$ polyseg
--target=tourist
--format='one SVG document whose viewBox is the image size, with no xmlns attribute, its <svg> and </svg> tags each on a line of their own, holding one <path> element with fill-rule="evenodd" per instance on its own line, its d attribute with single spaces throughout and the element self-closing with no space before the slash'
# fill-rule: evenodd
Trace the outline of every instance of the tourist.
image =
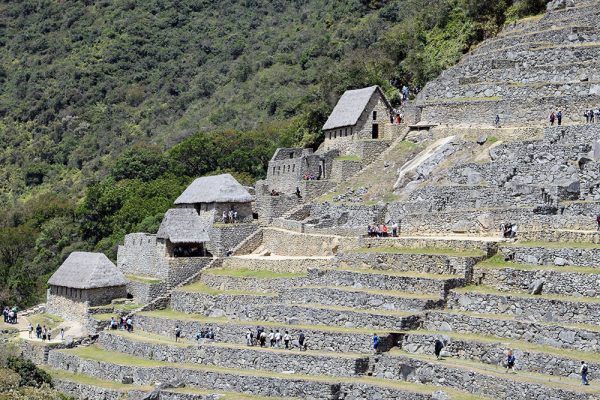
<svg viewBox="0 0 600 400">
<path fill-rule="evenodd" d="M 589 110 L 589 116 L 590 118 L 589 123 L 594 123 L 594 110 Z"/>
<path fill-rule="evenodd" d="M 506 362 L 506 370 L 507 374 L 510 370 L 513 373 L 515 373 L 514 369 L 515 361 L 516 360 L 513 354 L 512 350 L 508 350 Z"/>
<path fill-rule="evenodd" d="M 598 214 L 596 218 L 597 226 L 597 230 L 600 231 L 600 214 Z"/>
<path fill-rule="evenodd" d="M 438 360 L 441 358 L 441 352 L 444 347 L 444 346 L 443 342 L 439 339 L 436 339 L 434 345 L 434 351 L 435 355 Z"/>
<path fill-rule="evenodd" d="M 175 342 L 179 342 L 178 341 L 181 335 L 181 330 L 178 325 L 176 325 L 175 332 Z"/>
<path fill-rule="evenodd" d="M 600 122 L 600 109 L 595 109 L 597 110 L 593 111 L 594 119 L 595 120 L 591 122 L 595 122 L 594 121 L 597 123 Z"/>
<path fill-rule="evenodd" d="M 3 310 L 4 323 L 8 323 L 8 317 L 9 311 L 8 306 L 5 306 L 5 308 Z"/>
<path fill-rule="evenodd" d="M 272 189 L 271 194 L 269 195 L 274 196 L 279 196 L 279 194 L 276 190 L 275 192 L 275 189 Z"/>
<path fill-rule="evenodd" d="M 280 331 L 278 330 L 276 330 L 275 335 L 275 347 L 279 348 L 281 344 L 282 337 Z"/>
<path fill-rule="evenodd" d="M 517 234 L 517 228 L 518 230 L 517 224 L 512 224 L 511 228 L 511 232 L 510 237 L 512 238 L 516 238 Z"/>
<path fill-rule="evenodd" d="M 384 237 L 388 237 L 388 229 L 387 225 L 384 224 L 382 228 L 382 236 Z"/>
<path fill-rule="evenodd" d="M 582 385 L 589 385 L 588 378 L 587 379 L 588 371 L 588 365 L 584 362 L 586 361 L 581 361 L 581 366 L 580 371 L 582 383 Z"/>
<path fill-rule="evenodd" d="M 395 222 L 394 223 L 392 226 L 392 233 L 393 237 L 398 237 L 398 224 L 399 223 Z"/>
<path fill-rule="evenodd" d="M 556 116 L 553 110 L 550 114 L 549 119 L 551 127 L 552 126 L 554 125 L 555 120 Z"/>
<path fill-rule="evenodd" d="M 126 321 L 127 326 L 127 330 L 128 332 L 132 332 L 133 330 L 133 325 L 131 317 L 130 319 L 129 317 Z"/>
<path fill-rule="evenodd" d="M 275 335 L 273 331 L 274 330 L 270 330 L 270 332 L 268 336 L 269 341 L 270 345 L 270 347 L 274 347 L 275 345 Z"/>
<path fill-rule="evenodd" d="M 262 347 L 266 347 L 266 345 L 267 333 L 263 330 L 262 330 L 259 337 L 260 341 L 260 346 Z"/>
<path fill-rule="evenodd" d="M 50 341 L 51 341 L 51 330 L 52 329 L 48 328 L 47 335 L 47 340 Z"/>
<path fill-rule="evenodd" d="M 47 329 L 44 324 L 44 326 L 42 328 L 42 340 L 45 341 L 47 337 Z"/>
<path fill-rule="evenodd" d="M 222 216 L 222 222 L 223 224 L 227 223 L 227 212 L 225 211 L 223 211 Z"/>
<path fill-rule="evenodd" d="M 306 350 L 305 343 L 306 339 L 305 334 L 301 331 L 299 334 L 298 341 L 300 349 L 301 352 L 303 349 Z"/>
<path fill-rule="evenodd" d="M 297 197 L 298 198 L 302 198 L 301 193 L 299 187 L 296 187 L 296 191 L 295 193 Z"/>
<path fill-rule="evenodd" d="M 28 323 L 28 336 L 31 340 L 33 332 L 33 327 L 31 323 Z"/>
<path fill-rule="evenodd" d="M 249 327 L 246 332 L 246 345 L 248 346 L 252 346 L 252 332 Z"/>
<path fill-rule="evenodd" d="M 562 112 L 559 110 L 556 115 L 557 123 L 558 126 L 561 126 L 562 116 Z"/>
<path fill-rule="evenodd" d="M 372 341 L 374 353 L 378 353 L 378 349 L 380 344 L 380 340 L 379 336 L 375 333 L 373 335 Z"/>
<path fill-rule="evenodd" d="M 233 213 L 233 222 L 236 223 L 237 223 L 238 216 L 238 212 L 234 210 Z M 560 123 L 559 124 L 560 126 Z"/>
<path fill-rule="evenodd" d="M 289 345 L 290 341 L 290 336 L 288 332 L 289 331 L 285 331 L 285 333 L 283 337 L 284 343 L 286 349 L 290 349 Z"/>
<path fill-rule="evenodd" d="M 38 323 L 36 327 L 36 335 L 37 339 L 41 339 L 42 329 L 39 323 Z"/>
<path fill-rule="evenodd" d="M 396 125 L 400 125 L 402 120 L 401 116 L 399 115 L 401 114 L 396 114 L 394 121 L 395 126 Z"/>
<path fill-rule="evenodd" d="M 586 121 L 586 123 L 589 123 L 590 118 L 589 113 L 590 112 L 586 110 L 583 115 L 585 117 Z"/>
<path fill-rule="evenodd" d="M 64 339 L 64 328 L 61 328 L 60 331 L 61 341 L 65 340 Z"/>
<path fill-rule="evenodd" d="M 214 340 L 215 339 L 215 335 L 212 329 L 212 327 L 208 328 L 208 331 L 206 337 L 211 340 Z"/>
<path fill-rule="evenodd" d="M 498 128 L 500 127 L 500 118 L 498 114 L 497 114 L 495 118 L 495 127 Z"/>
<path fill-rule="evenodd" d="M 121 319 L 121 330 L 126 330 L 126 325 L 127 325 L 126 321 L 126 317 L 124 315 Z"/>
<path fill-rule="evenodd" d="M 110 329 L 115 330 L 117 329 L 117 324 L 113 316 L 112 318 L 111 316 Z"/>
</svg>

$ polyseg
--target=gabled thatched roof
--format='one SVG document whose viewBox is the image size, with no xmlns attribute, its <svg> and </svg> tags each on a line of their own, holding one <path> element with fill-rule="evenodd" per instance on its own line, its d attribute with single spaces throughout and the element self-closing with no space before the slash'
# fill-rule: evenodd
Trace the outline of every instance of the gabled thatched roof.
<svg viewBox="0 0 600 400">
<path fill-rule="evenodd" d="M 192 182 L 180 196 L 175 200 L 175 204 L 219 203 L 226 203 L 230 202 L 237 203 L 245 203 L 250 202 L 254 199 L 245 188 L 234 178 L 229 174 L 221 174 L 223 175 L 210 176 L 198 178 Z"/>
<path fill-rule="evenodd" d="M 86 289 L 108 287 L 127 285 L 128 281 L 123 274 L 103 253 L 81 252 L 73 252 L 68 257 L 54 274 L 49 279 L 48 284 L 58 286 L 80 289 Z"/>
<path fill-rule="evenodd" d="M 346 91 L 340 98 L 322 129 L 327 130 L 343 127 L 355 126 L 374 93 L 379 92 L 387 106 L 390 108 L 392 107 L 379 86 L 373 86 L 365 88 Z"/>
<path fill-rule="evenodd" d="M 208 222 L 203 220 L 193 208 L 176 208 L 168 210 L 163 219 L 157 234 L 157 238 L 166 239 L 173 243 L 203 243 L 209 241 L 208 228 Z"/>
</svg>

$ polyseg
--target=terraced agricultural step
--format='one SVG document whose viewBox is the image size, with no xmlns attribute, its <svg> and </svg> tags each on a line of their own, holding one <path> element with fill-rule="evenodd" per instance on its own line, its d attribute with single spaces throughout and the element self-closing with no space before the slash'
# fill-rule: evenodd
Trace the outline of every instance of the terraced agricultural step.
<svg viewBox="0 0 600 400">
<path fill-rule="evenodd" d="M 481 255 L 485 255 L 492 256 L 497 250 L 497 237 L 467 236 L 456 236 L 448 237 L 447 235 L 441 236 L 414 236 L 402 234 L 400 237 L 375 238 L 371 237 L 360 237 L 354 247 L 344 249 L 341 253 L 345 253 L 366 252 L 365 249 L 370 249 L 374 252 L 380 249 L 387 249 L 386 254 L 413 254 L 440 255 L 462 257 L 477 257 Z M 400 204 L 392 203 L 387 207 L 394 208 Z"/>
<path fill-rule="evenodd" d="M 379 358 L 375 365 L 374 376 L 424 383 L 429 383 L 456 388 L 464 388 L 474 393 L 492 396 L 497 399 L 517 399 L 528 400 L 536 398 L 549 399 L 597 399 L 600 394 L 600 388 L 596 385 L 589 387 L 582 386 L 578 380 L 560 377 L 553 378 L 546 375 L 522 371 L 517 374 L 506 374 L 503 369 L 478 362 L 448 358 L 438 361 L 435 356 L 413 355 L 397 351 Z"/>
<path fill-rule="evenodd" d="M 500 248 L 502 255 L 506 258 L 518 263 L 548 265 L 568 265 L 592 267 L 598 267 L 600 258 L 600 245 L 589 243 L 579 243 L 521 242 L 521 241 L 513 245 L 505 245 Z"/>
<path fill-rule="evenodd" d="M 519 291 L 531 291 L 533 285 L 537 282 L 543 282 L 542 294 L 568 295 L 575 297 L 583 296 L 592 297 L 600 297 L 600 268 L 588 267 L 562 266 L 536 265 L 505 262 L 501 256 L 480 263 L 475 266 L 473 272 L 473 282 L 491 287 L 504 292 Z"/>
<path fill-rule="evenodd" d="M 179 326 L 182 330 L 184 338 L 194 338 L 199 331 L 211 328 L 215 333 L 217 342 L 242 345 L 246 343 L 246 333 L 248 328 L 255 332 L 258 325 L 269 330 L 284 332 L 288 331 L 291 336 L 296 347 L 299 334 L 303 332 L 307 339 L 309 350 L 349 353 L 367 353 L 371 351 L 371 338 L 374 333 L 372 329 L 358 328 L 344 328 L 335 326 L 303 325 L 292 325 L 271 321 L 245 321 L 222 318 L 210 318 L 200 315 L 186 314 L 170 310 L 163 310 L 139 313 L 134 318 L 134 325 L 136 329 L 168 337 L 174 337 L 175 326 Z M 393 347 L 397 342 L 397 335 L 385 330 L 376 330 L 381 339 L 381 346 L 384 350 Z"/>
<path fill-rule="evenodd" d="M 428 274 L 412 272 L 403 272 L 385 271 L 373 269 L 329 269 L 317 271 L 314 281 L 331 286 L 337 286 L 406 292 L 411 293 L 427 293 L 441 295 L 443 296 L 448 290 L 465 285 L 465 278 L 455 275 Z"/>
<path fill-rule="evenodd" d="M 245 256 L 240 256 L 228 257 L 223 260 L 223 268 L 228 269 L 239 269 L 262 270 L 276 271 L 297 272 L 303 272 L 310 268 L 326 268 L 331 266 L 333 259 L 332 257 L 316 257 L 284 256 L 274 255 L 268 256 L 249 255 Z"/>
<path fill-rule="evenodd" d="M 216 308 L 224 310 L 227 315 L 235 314 L 240 306 L 250 303 L 254 306 L 270 307 L 282 304 L 300 304 L 315 303 L 330 306 L 353 307 L 358 309 L 375 310 L 419 311 L 443 307 L 444 301 L 440 296 L 432 295 L 364 289 L 311 286 L 303 286 L 278 289 L 276 293 L 260 292 L 250 292 L 220 291 L 204 285 L 200 283 L 187 286 L 175 291 L 170 298 L 176 309 L 181 309 L 180 304 L 184 304 L 188 312 L 204 314 Z"/>
<path fill-rule="evenodd" d="M 207 270 L 202 273 L 200 278 L 200 282 L 214 289 L 228 291 L 245 291 L 273 293 L 286 288 L 308 284 L 308 273 L 304 272 L 300 273 L 283 273 L 279 271 L 271 270 L 226 269 L 222 268 L 213 270 Z"/>
<path fill-rule="evenodd" d="M 125 376 L 132 377 L 135 384 L 142 385 L 164 380 L 165 375 L 190 387 L 202 389 L 233 391 L 260 396 L 277 397 L 298 397 L 306 399 L 324 399 L 355 398 L 359 399 L 388 398 L 403 400 L 430 400 L 435 386 L 390 381 L 372 378 L 329 378 L 321 376 L 242 370 L 202 366 L 194 364 L 178 364 L 149 360 L 114 352 L 105 351 L 94 346 L 72 350 L 61 350 L 52 352 L 49 361 L 53 368 L 78 372 L 82 371 L 89 376 L 119 381 Z M 481 397 L 470 396 L 463 392 L 448 390 L 451 396 L 467 400 L 474 400 Z"/>
<path fill-rule="evenodd" d="M 587 243 L 600 244 L 600 232 L 595 229 L 588 229 L 584 230 L 574 229 L 555 229 L 549 228 L 541 229 L 530 229 L 522 231 L 520 235 L 520 240 L 532 242 L 557 243 Z"/>
<path fill-rule="evenodd" d="M 487 335 L 481 335 L 441 331 L 431 331 L 417 330 L 403 333 L 399 343 L 402 350 L 409 353 L 430 355 L 434 354 L 434 344 L 436 339 L 442 340 L 445 345 L 442 354 L 446 357 L 477 361 L 496 366 L 502 366 L 506 359 L 507 350 L 511 349 L 516 359 L 516 370 L 534 372 L 548 375 L 578 378 L 581 360 L 585 360 L 592 370 L 600 370 L 600 355 L 597 353 L 556 348 L 551 346 L 534 344 L 529 342 L 496 337 Z"/>
<path fill-rule="evenodd" d="M 382 329 L 401 330 L 418 324 L 419 318 L 412 313 L 407 312 L 380 310 L 359 310 L 348 307 L 324 305 L 315 303 L 305 304 L 295 304 L 277 303 L 273 297 L 273 301 L 255 305 L 253 299 L 259 299 L 264 302 L 265 297 L 239 296 L 229 297 L 229 302 L 220 308 L 205 309 L 204 314 L 208 316 L 226 316 L 230 318 L 245 320 L 258 320 L 277 321 L 281 323 L 293 323 L 315 325 L 328 325 L 344 327 L 360 327 L 372 329 Z M 204 309 L 200 298 L 201 304 L 194 304 L 190 302 L 194 295 L 188 296 L 186 292 L 175 292 L 170 300 L 173 310 L 185 313 L 195 314 Z"/>
<path fill-rule="evenodd" d="M 467 312 L 446 312 L 432 311 L 423 316 L 422 328 L 427 330 L 455 332 L 459 333 L 488 335 L 515 340 L 519 340 L 559 348 L 584 351 L 600 351 L 600 327 L 596 326 L 580 324 L 576 325 L 544 323 L 521 320 L 509 315 L 486 314 Z"/>
<path fill-rule="evenodd" d="M 448 296 L 448 308 L 455 310 L 493 314 L 512 315 L 518 318 L 527 318 L 534 321 L 549 322 L 559 322 L 573 324 L 584 324 L 597 325 L 600 329 L 600 299 L 551 295 L 531 295 L 523 293 L 503 293 L 487 287 L 479 286 L 470 286 L 450 292 Z"/>
<path fill-rule="evenodd" d="M 175 363 L 189 363 L 237 369 L 258 370 L 282 373 L 289 371 L 296 373 L 330 376 L 343 376 L 347 377 L 364 375 L 367 371 L 369 363 L 369 354 L 345 353 L 287 350 L 283 348 L 262 348 L 258 346 L 249 346 L 223 343 L 207 340 L 174 342 L 173 338 L 138 332 L 134 334 L 122 333 L 112 333 L 102 332 L 99 338 L 98 345 L 104 350 L 127 354 L 134 356 L 156 361 L 165 361 Z"/>
</svg>

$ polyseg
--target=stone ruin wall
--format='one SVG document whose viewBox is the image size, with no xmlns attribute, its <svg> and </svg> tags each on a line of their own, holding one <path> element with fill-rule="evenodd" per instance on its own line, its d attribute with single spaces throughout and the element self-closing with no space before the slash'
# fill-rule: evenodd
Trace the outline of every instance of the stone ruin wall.
<svg viewBox="0 0 600 400">
<path fill-rule="evenodd" d="M 166 246 L 164 242 L 157 239 L 156 234 L 138 233 L 132 233 L 125 236 L 124 245 L 118 245 L 117 263 L 117 267 L 124 275 L 136 275 L 152 277 L 163 279 L 168 276 L 168 266 L 164 261 L 166 254 Z"/>
</svg>

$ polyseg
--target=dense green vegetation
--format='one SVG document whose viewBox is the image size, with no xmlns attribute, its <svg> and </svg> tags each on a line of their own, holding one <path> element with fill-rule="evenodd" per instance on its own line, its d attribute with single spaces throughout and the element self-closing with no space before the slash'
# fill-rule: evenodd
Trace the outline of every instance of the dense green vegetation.
<svg viewBox="0 0 600 400">
<path fill-rule="evenodd" d="M 25 307 L 43 298 L 45 281 L 72 249 L 102 250 L 114 258 L 116 245 L 128 231 L 154 230 L 171 202 L 194 176 L 229 171 L 247 184 L 264 175 L 267 162 L 275 148 L 282 146 L 317 146 L 320 140 L 320 127 L 340 94 L 346 89 L 379 83 L 394 102 L 398 100 L 398 86 L 408 84 L 415 89 L 458 60 L 472 45 L 494 34 L 507 21 L 540 11 L 543 0 L 438 0 L 289 0 L 180 0 L 172 2 L 131 0 L 67 1 L 27 0 L 0 3 L 0 284 L 0 304 L 17 303 Z"/>
</svg>

